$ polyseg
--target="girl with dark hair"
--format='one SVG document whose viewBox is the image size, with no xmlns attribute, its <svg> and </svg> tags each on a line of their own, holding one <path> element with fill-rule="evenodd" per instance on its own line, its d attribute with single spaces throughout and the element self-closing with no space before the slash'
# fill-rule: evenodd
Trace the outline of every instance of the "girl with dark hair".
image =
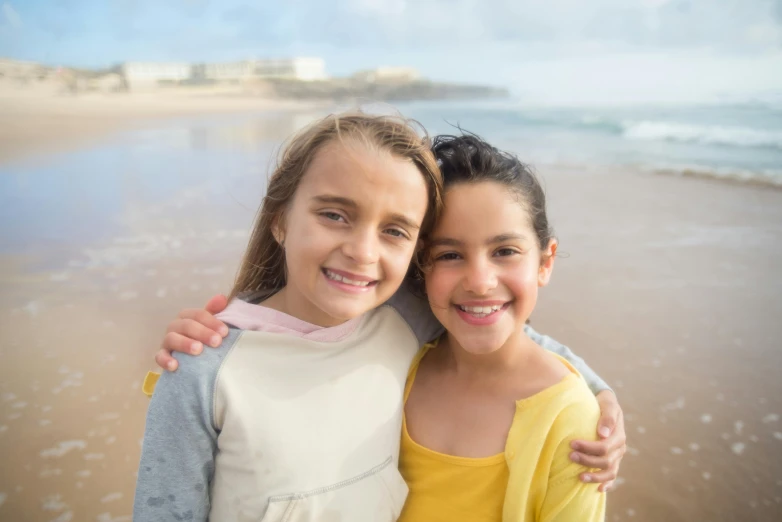
<svg viewBox="0 0 782 522">
<path fill-rule="evenodd" d="M 444 180 L 444 207 L 420 260 L 425 292 L 434 315 L 447 330 L 443 336 L 424 347 L 412 363 L 407 383 L 399 469 L 411 489 L 400 521 L 596 522 L 604 519 L 605 498 L 596 485 L 580 482 L 581 466 L 570 461 L 572 439 L 595 438 L 594 427 L 600 415 L 599 404 L 576 368 L 563 358 L 538 346 L 525 332 L 525 325 L 536 304 L 538 291 L 549 282 L 558 246 L 548 223 L 544 191 L 532 171 L 513 156 L 500 151 L 473 135 L 436 137 L 433 148 Z"/>
</svg>

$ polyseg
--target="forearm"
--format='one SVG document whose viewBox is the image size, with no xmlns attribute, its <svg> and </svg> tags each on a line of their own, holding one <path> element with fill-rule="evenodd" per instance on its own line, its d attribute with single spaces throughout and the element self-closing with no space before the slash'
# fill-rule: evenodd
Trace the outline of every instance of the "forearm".
<svg viewBox="0 0 782 522">
<path fill-rule="evenodd" d="M 216 442 L 216 434 L 210 425 L 204 421 L 207 415 L 201 411 L 197 401 L 190 398 L 196 393 L 189 393 L 189 386 L 178 386 L 177 378 L 185 375 L 164 374 L 157 385 L 149 406 L 135 495 L 133 520 L 142 522 L 187 520 L 204 521 L 208 520 L 210 506 L 209 485 L 214 466 L 214 454 Z"/>
</svg>

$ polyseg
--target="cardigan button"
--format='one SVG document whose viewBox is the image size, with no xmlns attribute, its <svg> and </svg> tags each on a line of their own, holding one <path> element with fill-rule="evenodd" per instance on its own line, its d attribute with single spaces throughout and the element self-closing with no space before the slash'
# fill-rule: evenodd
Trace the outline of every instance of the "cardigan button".
<svg viewBox="0 0 782 522">
<path fill-rule="evenodd" d="M 515 457 L 515 453 L 514 451 L 510 451 L 508 454 L 508 458 L 510 458 L 511 459 Z"/>
</svg>

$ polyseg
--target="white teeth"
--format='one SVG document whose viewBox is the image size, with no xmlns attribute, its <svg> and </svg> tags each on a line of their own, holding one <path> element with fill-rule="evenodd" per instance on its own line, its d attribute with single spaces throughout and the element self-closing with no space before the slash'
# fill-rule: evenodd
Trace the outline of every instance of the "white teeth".
<svg viewBox="0 0 782 522">
<path fill-rule="evenodd" d="M 503 305 L 486 306 L 482 307 L 477 307 L 461 306 L 460 304 L 459 308 L 463 311 L 475 315 L 483 317 L 490 314 L 495 312 L 501 309 Z"/>
<path fill-rule="evenodd" d="M 369 282 L 365 281 L 357 281 L 346 278 L 340 275 L 334 273 L 328 270 L 325 271 L 327 277 L 332 280 L 342 282 L 346 284 L 357 286 L 364 287 L 368 286 Z"/>
</svg>

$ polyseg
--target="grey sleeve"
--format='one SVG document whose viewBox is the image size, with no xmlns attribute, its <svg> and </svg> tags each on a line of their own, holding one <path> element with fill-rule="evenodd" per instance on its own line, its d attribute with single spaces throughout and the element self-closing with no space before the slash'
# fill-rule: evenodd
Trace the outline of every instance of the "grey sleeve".
<svg viewBox="0 0 782 522">
<path fill-rule="evenodd" d="M 432 312 L 427 300 L 414 294 L 406 281 L 386 304 L 390 306 L 396 310 L 410 327 L 418 339 L 420 345 L 439 337 L 444 331 L 443 327 Z"/>
<path fill-rule="evenodd" d="M 218 432 L 215 426 L 213 409 L 216 377 L 221 363 L 241 332 L 232 328 L 219 348 L 205 350 L 200 357 L 174 353 L 179 365 L 177 372 L 163 372 L 155 388 L 148 410 L 134 501 L 133 518 L 134 522 L 171 521 L 207 521 L 210 509 L 210 485 L 214 470 L 214 456 L 216 451 Z"/>
<path fill-rule="evenodd" d="M 532 340 L 543 348 L 558 354 L 570 362 L 581 374 L 584 378 L 590 389 L 596 395 L 602 391 L 608 390 L 613 391 L 606 382 L 601 379 L 586 363 L 583 359 L 574 354 L 569 348 L 548 336 L 542 335 L 537 332 L 529 325 L 525 325 L 525 331 Z"/>
</svg>

